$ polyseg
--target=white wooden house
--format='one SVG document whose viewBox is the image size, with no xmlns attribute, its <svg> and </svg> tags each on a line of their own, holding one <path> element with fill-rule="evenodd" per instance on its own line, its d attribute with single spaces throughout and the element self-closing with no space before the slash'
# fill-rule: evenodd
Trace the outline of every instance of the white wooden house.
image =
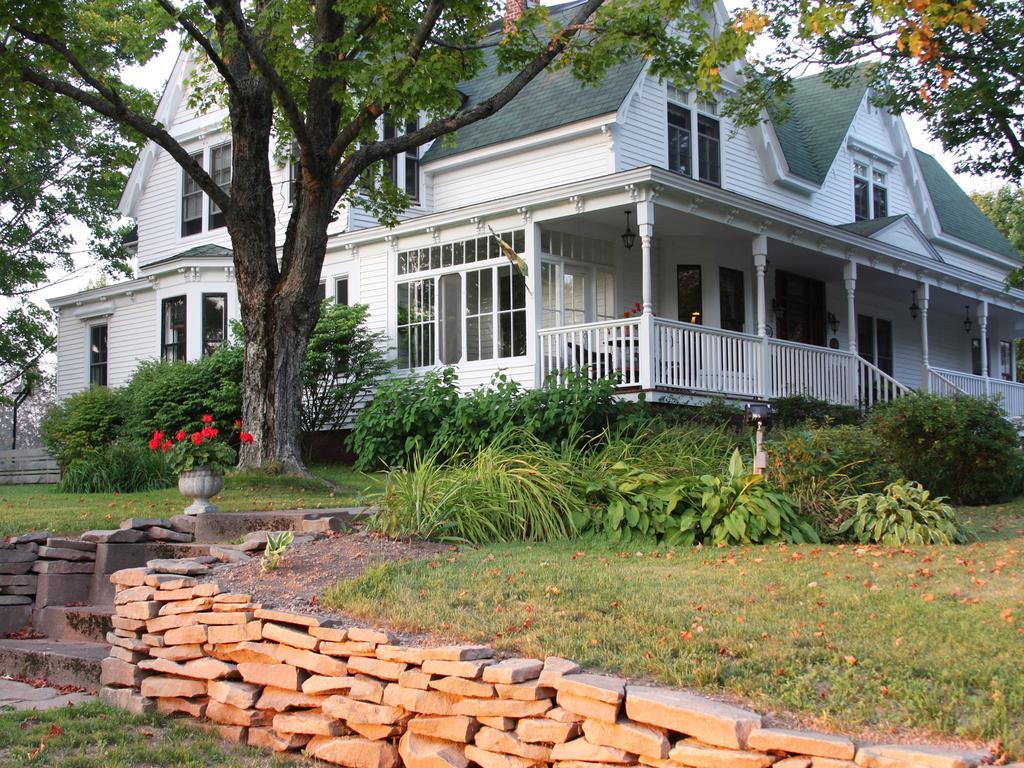
<svg viewBox="0 0 1024 768">
<path fill-rule="evenodd" d="M 322 275 L 324 296 L 369 305 L 372 325 L 388 333 L 399 370 L 457 365 L 464 386 L 484 385 L 499 368 L 530 387 L 563 370 L 585 366 L 592 376 L 616 376 L 624 393 L 645 392 L 650 399 L 718 394 L 747 399 L 802 393 L 834 401 L 867 404 L 911 389 L 1000 395 L 1010 416 L 1024 416 L 1024 384 L 1015 383 L 1015 338 L 1024 335 L 1024 292 L 1004 288 L 1004 275 L 1022 260 L 933 157 L 912 148 L 902 120 L 873 106 L 863 84 L 835 91 L 816 75 L 797 81 L 787 122 L 735 127 L 716 105 L 655 79 L 638 60 L 613 67 L 600 86 L 582 89 L 566 71 L 544 73 L 500 113 L 394 163 L 394 179 L 415 201 L 398 226 L 384 229 L 358 207 L 344 208 L 333 227 Z M 138 223 L 136 278 L 54 300 L 59 313 L 57 382 L 60 397 L 95 384 L 121 386 L 144 359 L 195 360 L 225 339 L 229 319 L 238 315 L 229 237 L 216 209 L 165 153 L 150 144 L 135 165 L 122 200 L 122 211 Z M 156 116 L 223 184 L 230 184 L 230 136 L 222 130 L 224 113 L 198 114 L 187 106 L 188 58 L 179 58 Z M 281 166 L 274 177 L 282 237 L 290 206 L 290 169 Z M 499 254 L 492 229 L 517 248 L 530 268 L 526 279 Z M 491 67 L 461 88 L 470 100 L 490 92 L 500 77 Z"/>
</svg>

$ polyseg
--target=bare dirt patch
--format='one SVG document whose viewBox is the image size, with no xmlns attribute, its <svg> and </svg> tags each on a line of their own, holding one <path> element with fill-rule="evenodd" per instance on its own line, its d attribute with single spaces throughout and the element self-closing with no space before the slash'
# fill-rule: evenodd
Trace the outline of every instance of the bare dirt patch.
<svg viewBox="0 0 1024 768">
<path fill-rule="evenodd" d="M 217 569 L 215 577 L 222 588 L 252 595 L 252 599 L 265 607 L 307 613 L 328 614 L 342 620 L 343 615 L 321 610 L 317 597 L 326 589 L 341 580 L 355 578 L 363 574 L 367 568 L 386 562 L 425 559 L 448 549 L 445 545 L 420 541 L 397 541 L 362 530 L 332 535 L 289 548 L 277 570 L 263 572 L 258 555 L 245 564 L 225 566 Z"/>
</svg>

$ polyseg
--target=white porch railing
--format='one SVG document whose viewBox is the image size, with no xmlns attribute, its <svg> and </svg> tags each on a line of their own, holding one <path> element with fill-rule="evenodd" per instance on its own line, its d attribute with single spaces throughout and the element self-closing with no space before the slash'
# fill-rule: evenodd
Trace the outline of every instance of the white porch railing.
<svg viewBox="0 0 1024 768">
<path fill-rule="evenodd" d="M 551 375 L 559 376 L 567 370 L 578 372 L 586 368 L 590 377 L 617 379 L 620 386 L 638 387 L 641 383 L 639 364 L 640 336 L 640 318 L 624 319 L 545 329 L 538 332 L 538 356 L 542 381 Z"/>
<path fill-rule="evenodd" d="M 871 405 L 897 398 L 910 390 L 872 364 L 848 352 L 711 328 L 660 318 L 633 318 L 546 329 L 538 333 L 538 353 L 541 378 L 585 369 L 592 378 L 615 378 L 620 386 L 648 390 L 659 389 L 746 398 L 773 398 L 794 395 L 805 395 L 835 403 Z"/>
<path fill-rule="evenodd" d="M 1024 418 L 1024 384 L 939 368 L 929 368 L 929 391 L 945 394 L 954 394 L 947 389 L 951 386 L 955 391 L 977 397 L 991 396 L 997 398 L 1007 416 L 1011 418 Z"/>
</svg>

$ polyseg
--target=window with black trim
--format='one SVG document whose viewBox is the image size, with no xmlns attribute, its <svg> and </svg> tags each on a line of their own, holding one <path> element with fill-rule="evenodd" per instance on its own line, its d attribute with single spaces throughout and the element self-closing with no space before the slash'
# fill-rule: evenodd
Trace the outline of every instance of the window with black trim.
<svg viewBox="0 0 1024 768">
<path fill-rule="evenodd" d="M 107 386 L 108 380 L 108 324 L 90 326 L 90 358 L 89 377 L 90 385 L 99 386 Z"/>
<path fill-rule="evenodd" d="M 227 295 L 223 293 L 215 294 L 204 293 L 202 297 L 202 339 L 203 343 L 202 352 L 204 357 L 214 352 L 226 341 L 228 325 L 227 312 Z"/>
<path fill-rule="evenodd" d="M 162 359 L 167 362 L 186 361 L 186 311 L 187 303 L 185 295 L 163 299 L 161 307 L 161 353 Z"/>
<path fill-rule="evenodd" d="M 691 158 L 692 152 L 690 122 L 691 116 L 690 110 L 669 102 L 668 109 L 668 136 L 669 158 L 668 165 L 669 169 L 687 176 L 691 176 Z"/>
<path fill-rule="evenodd" d="M 893 375 L 893 334 L 892 321 L 867 315 L 857 314 L 857 337 L 858 355 L 876 366 L 889 376 Z"/>
<path fill-rule="evenodd" d="M 230 142 L 210 149 L 210 175 L 213 181 L 225 192 L 229 190 L 232 178 L 232 146 Z M 211 199 L 209 203 L 209 230 L 225 227 L 226 223 L 224 215 L 218 205 Z"/>
<path fill-rule="evenodd" d="M 854 201 L 854 207 L 855 221 L 883 218 L 888 215 L 887 173 L 872 168 L 865 162 L 855 161 L 853 165 Z"/>
<path fill-rule="evenodd" d="M 720 325 L 722 329 L 739 332 L 744 332 L 745 319 L 744 275 L 742 271 L 728 268 L 720 267 L 719 272 L 720 311 Z"/>
<path fill-rule="evenodd" d="M 322 303 L 326 298 L 326 280 L 321 280 L 318 286 L 317 291 L 316 297 L 318 303 Z"/>
<path fill-rule="evenodd" d="M 335 283 L 335 300 L 336 304 L 347 305 L 350 303 L 349 296 L 349 279 L 347 275 L 343 277 L 336 278 Z"/>
<path fill-rule="evenodd" d="M 982 352 L 981 339 L 976 337 L 971 339 L 972 367 L 972 371 L 973 375 L 980 376 L 984 375 L 982 360 Z"/>
<path fill-rule="evenodd" d="M 720 132 L 720 128 L 718 119 L 698 113 L 697 118 L 698 162 L 699 180 L 717 185 L 721 183 Z"/>
<path fill-rule="evenodd" d="M 203 229 L 203 193 L 197 182 L 182 169 L 182 198 L 181 209 L 182 213 L 181 236 L 186 236 L 201 233 Z M 203 156 L 201 152 L 190 155 L 192 159 L 202 167 Z"/>
<path fill-rule="evenodd" d="M 703 325 L 701 266 L 697 265 L 677 265 L 677 299 L 678 317 L 680 321 Z"/>
<path fill-rule="evenodd" d="M 418 203 L 420 198 L 420 148 L 414 148 L 386 159 L 386 175 L 393 186 L 407 194 L 411 202 Z M 398 127 L 385 120 L 382 131 L 382 139 L 387 140 L 392 139 L 399 135 Z M 418 121 L 412 120 L 405 123 L 403 135 L 411 133 L 418 129 Z"/>
<path fill-rule="evenodd" d="M 667 112 L 668 134 L 668 168 L 677 173 L 716 185 L 721 185 L 721 147 L 720 122 L 717 116 L 717 105 L 711 101 L 694 101 L 688 92 L 669 86 Z"/>
</svg>

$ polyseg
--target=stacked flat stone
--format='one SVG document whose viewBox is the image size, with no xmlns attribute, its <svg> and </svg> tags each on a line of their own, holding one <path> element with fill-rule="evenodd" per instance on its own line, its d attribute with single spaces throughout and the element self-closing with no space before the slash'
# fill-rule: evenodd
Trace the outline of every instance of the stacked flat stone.
<svg viewBox="0 0 1024 768">
<path fill-rule="evenodd" d="M 561 658 L 497 660 L 489 647 L 477 645 L 414 647 L 398 645 L 388 633 L 373 629 L 333 627 L 316 617 L 264 609 L 242 594 L 222 593 L 216 585 L 141 568 L 115 573 L 117 612 L 110 659 L 104 661 L 102 699 L 138 711 L 154 707 L 161 712 L 206 719 L 227 739 L 283 752 L 298 749 L 325 762 L 355 768 L 549 768 L 954 768 L 978 766 L 983 755 L 920 747 L 887 745 L 859 746 L 841 736 L 766 727 L 757 713 L 680 691 L 630 684 L 621 678 L 582 673 L 577 664 Z"/>
<path fill-rule="evenodd" d="M 51 534 L 43 532 L 12 538 L 0 544 L 0 634 L 19 629 L 24 621 L 24 616 L 29 614 L 37 591 L 38 576 L 34 569 L 39 556 L 40 544 L 44 544 Z"/>
</svg>

